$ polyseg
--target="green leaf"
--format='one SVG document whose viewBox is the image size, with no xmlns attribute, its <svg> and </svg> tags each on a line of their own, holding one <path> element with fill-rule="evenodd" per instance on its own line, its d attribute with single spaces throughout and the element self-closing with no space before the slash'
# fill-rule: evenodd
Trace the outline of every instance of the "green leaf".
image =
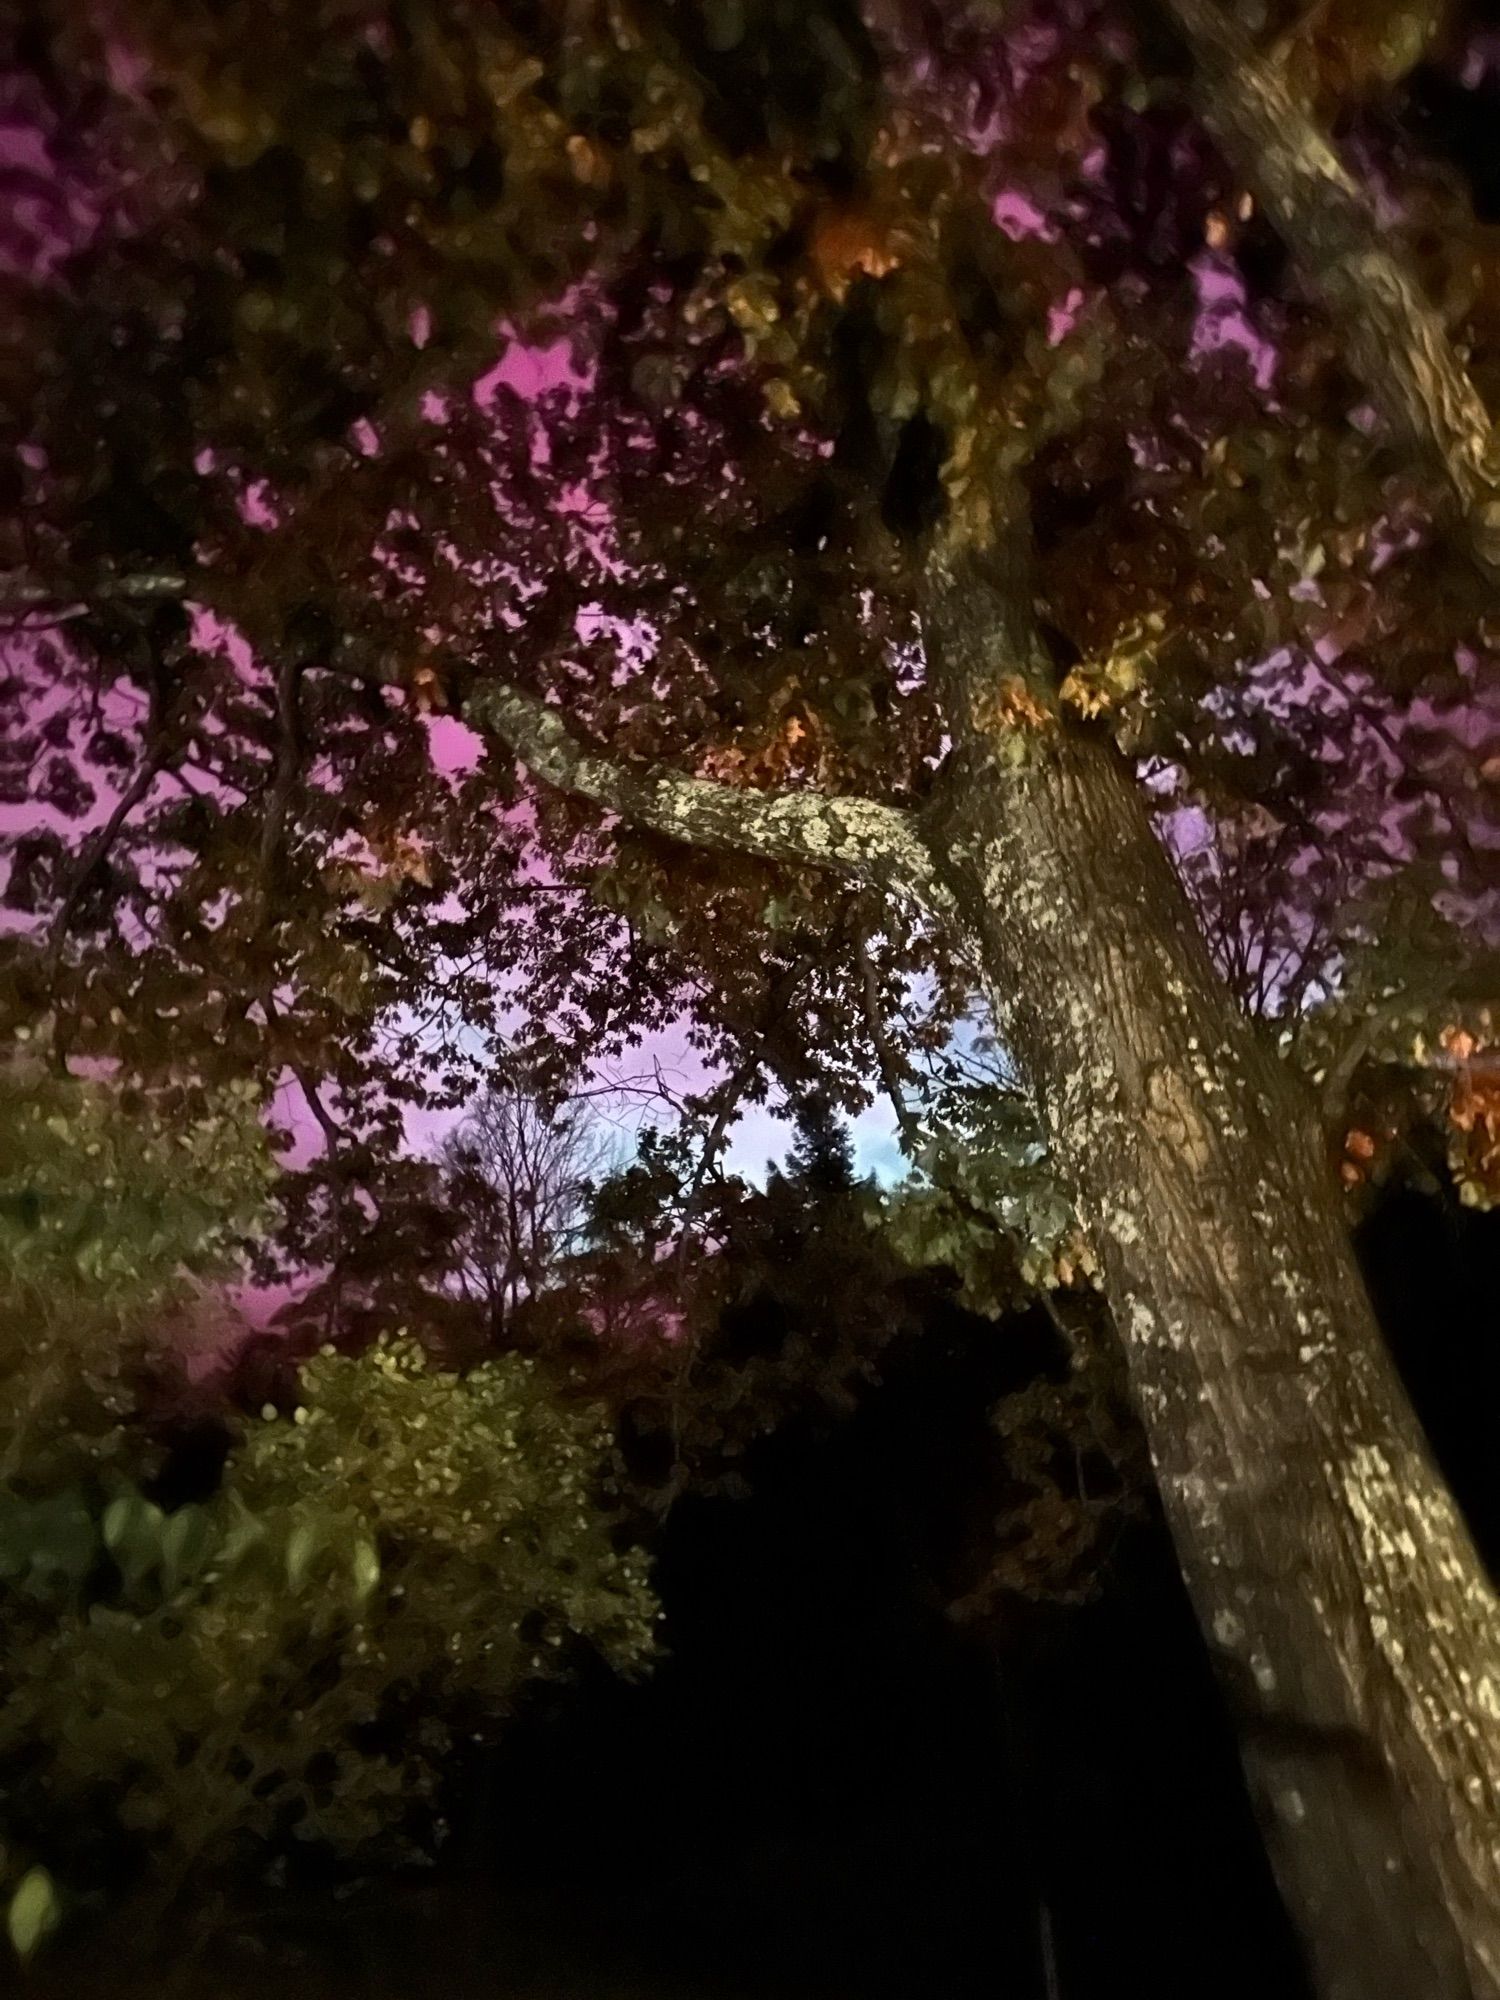
<svg viewBox="0 0 1500 2000">
<path fill-rule="evenodd" d="M 8 1935 L 15 1952 L 24 1961 L 29 1959 L 46 1937 L 55 1929 L 61 1914 L 56 1888 L 48 1870 L 38 1865 L 29 1870 L 17 1887 L 10 1901 L 7 1916 Z"/>
<path fill-rule="evenodd" d="M 227 1526 L 221 1529 L 217 1553 L 218 1564 L 225 1570 L 235 1565 L 248 1550 L 265 1538 L 265 1527 L 247 1505 L 239 1491 L 231 1489 L 225 1499 L 224 1508 L 229 1517 Z"/>
<path fill-rule="evenodd" d="M 214 1551 L 218 1539 L 211 1521 L 203 1507 L 189 1505 L 181 1508 L 168 1518 L 161 1533 L 161 1543 L 165 1588 L 170 1593 L 202 1568 Z"/>
<path fill-rule="evenodd" d="M 360 1601 L 365 1602 L 380 1579 L 381 1567 L 379 1556 L 374 1544 L 367 1538 L 361 1538 L 355 1543 L 352 1566 L 356 1593 Z"/>
<path fill-rule="evenodd" d="M 299 1589 L 321 1544 L 322 1536 L 316 1524 L 304 1521 L 289 1537 L 286 1550 L 286 1575 L 289 1586 L 294 1590 Z"/>
<path fill-rule="evenodd" d="M 128 1492 L 111 1502 L 104 1515 L 102 1524 L 104 1541 L 127 1583 L 134 1584 L 160 1565 L 163 1555 L 163 1530 L 166 1518 L 163 1510 L 137 1492 Z"/>
</svg>

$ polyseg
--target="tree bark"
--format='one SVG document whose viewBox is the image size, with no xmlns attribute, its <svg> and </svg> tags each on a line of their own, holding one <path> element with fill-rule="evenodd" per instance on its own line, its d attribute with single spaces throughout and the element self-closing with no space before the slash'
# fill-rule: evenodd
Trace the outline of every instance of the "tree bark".
<svg viewBox="0 0 1500 2000">
<path fill-rule="evenodd" d="M 927 642 L 957 748 L 955 770 L 928 828 L 936 864 L 978 945 L 982 976 L 1002 1038 L 1036 1095 L 1051 1145 L 1096 1245 L 1186 1582 L 1238 1723 L 1245 1768 L 1282 1890 L 1306 1944 L 1320 2000 L 1492 2000 L 1500 1991 L 1500 1611 L 1468 1534 L 1437 1472 L 1367 1303 L 1311 1108 L 1283 1064 L 1258 1039 L 1218 978 L 1129 774 L 1110 744 L 1053 722 L 1029 732 L 1019 764 L 979 696 L 1036 647 L 1008 592 L 974 564 L 936 568 Z"/>
<path fill-rule="evenodd" d="M 1439 314 L 1389 247 L 1369 202 L 1321 132 L 1279 63 L 1260 54 L 1221 0 L 1160 0 L 1188 44 L 1193 59 L 1195 95 L 1205 123 L 1292 252 L 1308 285 L 1325 300 L 1343 335 L 1350 362 L 1396 429 L 1436 463 L 1459 502 L 1474 556 L 1491 579 L 1500 578 L 1500 451 L 1487 409 L 1463 366 Z"/>
<path fill-rule="evenodd" d="M 464 701 L 464 717 L 477 729 L 499 735 L 521 755 L 534 773 L 562 790 L 590 798 L 637 826 L 695 846 L 753 854 L 763 859 L 820 869 L 910 896 L 951 916 L 945 890 L 934 875 L 930 855 L 910 814 L 868 798 L 805 791 L 775 792 L 741 788 L 659 769 L 636 769 L 586 749 L 558 710 L 504 682 L 485 681 Z"/>
<path fill-rule="evenodd" d="M 1110 743 L 1035 709 L 1005 715 L 994 694 L 1010 678 L 1044 691 L 1049 668 L 1030 621 L 1028 593 L 988 551 L 933 560 L 926 626 L 928 657 L 955 744 L 945 784 L 920 821 L 866 801 L 754 793 L 626 767 L 582 749 L 556 714 L 525 698 L 467 704 L 547 778 L 680 839 L 833 870 L 905 892 L 966 937 L 1003 1041 L 1036 1098 L 1053 1151 L 1095 1245 L 1185 1580 L 1235 1720 L 1251 1795 L 1320 2000 L 1500 2000 L 1500 1607 L 1389 1359 L 1354 1262 L 1337 1188 L 1326 1168 L 1316 1105 L 1242 1015 L 1216 971 L 1128 770 Z"/>
</svg>

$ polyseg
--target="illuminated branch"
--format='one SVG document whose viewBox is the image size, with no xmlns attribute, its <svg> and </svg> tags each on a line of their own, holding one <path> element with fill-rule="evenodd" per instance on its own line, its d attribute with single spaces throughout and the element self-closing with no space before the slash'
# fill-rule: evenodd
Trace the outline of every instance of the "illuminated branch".
<svg viewBox="0 0 1500 2000">
<path fill-rule="evenodd" d="M 1306 282 L 1321 294 L 1342 330 L 1354 369 L 1391 423 L 1437 461 L 1458 500 L 1476 557 L 1490 576 L 1500 578 L 1500 449 L 1489 414 L 1454 349 L 1442 319 L 1392 252 L 1367 200 L 1309 114 L 1280 66 L 1258 53 L 1220 0 L 1161 0 L 1188 44 L 1195 67 L 1197 100 L 1206 124 L 1295 257 Z"/>
<path fill-rule="evenodd" d="M 568 793 L 590 799 L 638 827 L 697 847 L 734 852 L 840 874 L 855 881 L 909 895 L 932 911 L 947 911 L 950 897 L 936 876 L 929 850 L 910 815 L 869 799 L 808 792 L 761 793 L 651 768 L 635 769 L 586 748 L 554 709 L 506 684 L 488 683 L 470 693 L 463 712 L 472 725 L 501 737 L 538 777 Z"/>
<path fill-rule="evenodd" d="M 840 874 L 859 883 L 910 896 L 933 913 L 948 913 L 952 898 L 935 873 L 927 846 L 910 815 L 874 800 L 817 793 L 763 793 L 654 769 L 635 769 L 589 750 L 572 732 L 555 709 L 509 685 L 488 680 L 473 690 L 463 703 L 464 718 L 478 730 L 498 736 L 540 777 L 567 793 L 590 799 L 639 827 L 697 847 L 740 853 Z M 0 606 L 29 607 L 114 598 L 181 598 L 190 584 L 181 574 L 162 572 L 102 579 L 72 591 L 14 574 L 0 578 Z M 316 665 L 364 681 L 402 683 L 402 674 L 386 665 L 332 658 Z M 283 753 L 294 755 L 295 723 L 279 680 L 278 699 Z M 277 837 L 275 802 L 282 775 L 279 769 L 264 832 L 263 864 Z"/>
</svg>

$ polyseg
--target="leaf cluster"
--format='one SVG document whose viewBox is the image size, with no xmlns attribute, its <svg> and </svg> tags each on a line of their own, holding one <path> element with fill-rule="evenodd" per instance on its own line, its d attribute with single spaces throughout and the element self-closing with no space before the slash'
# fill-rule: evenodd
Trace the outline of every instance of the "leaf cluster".
<svg viewBox="0 0 1500 2000">
<path fill-rule="evenodd" d="M 527 1357 L 496 1355 L 465 1374 L 434 1368 L 412 1337 L 391 1333 L 355 1356 L 323 1351 L 299 1369 L 294 1406 L 229 1428 L 216 1467 L 184 1487 L 181 1417 L 200 1405 L 169 1366 L 173 1306 L 191 1273 L 231 1275 L 230 1251 L 263 1215 L 268 1168 L 250 1091 L 232 1095 L 220 1118 L 173 1131 L 168 1115 L 105 1086 L 8 1078 L 9 1169 L 0 1297 L 7 1337 L 9 1428 L 0 1492 L 0 1627 L 5 1639 L 0 1731 L 6 1872 L 18 1948 L 30 1949 L 52 1918 L 36 1871 L 80 1889 L 139 1879 L 167 1899 L 188 1875 L 316 1847 L 366 1859 L 429 1850 L 443 1838 L 444 1782 L 463 1742 L 489 1739 L 531 1684 L 567 1672 L 586 1645 L 624 1672 L 645 1668 L 654 1649 L 656 1608 L 642 1554 L 617 1536 L 620 1509 L 607 1490 L 612 1434 L 599 1408 L 560 1396 Z"/>
</svg>

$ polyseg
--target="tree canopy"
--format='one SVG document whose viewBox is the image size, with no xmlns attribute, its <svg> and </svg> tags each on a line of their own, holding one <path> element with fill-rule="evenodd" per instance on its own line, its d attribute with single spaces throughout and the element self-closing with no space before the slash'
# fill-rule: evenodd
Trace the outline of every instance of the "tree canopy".
<svg viewBox="0 0 1500 2000">
<path fill-rule="evenodd" d="M 922 670 L 908 529 L 1021 481 L 1051 662 L 996 696 L 1020 743 L 1033 710 L 1098 718 L 1140 759 L 1231 977 L 1271 1014 L 1321 993 L 1350 941 L 1395 943 L 1353 895 L 1422 865 L 1454 920 L 1492 933 L 1495 713 L 1487 650 L 1491 597 L 1429 469 L 1394 442 L 1257 200 L 1199 123 L 1171 33 L 1101 9 L 816 8 L 791 34 L 777 9 L 298 8 L 189 14 L 143 4 L 15 24 L 11 72 L 66 201 L 46 226 L 54 254 L 13 278 L 9 350 L 18 453 L 9 522 L 10 796 L 33 804 L 11 846 L 9 1015 L 64 1048 L 160 1071 L 192 1041 L 195 1070 L 290 1081 L 340 1143 L 313 1175 L 329 1217 L 351 1215 L 332 1181 L 370 1180 L 403 1103 L 459 1101 L 502 1021 L 556 1081 L 685 1013 L 702 1052 L 759 1090 L 822 1087 L 852 1105 L 879 1069 L 862 1009 L 856 939 L 873 939 L 886 1019 L 919 1050 L 941 1046 L 968 981 L 944 940 L 850 907 L 825 879 L 603 826 L 461 730 L 502 683 L 561 702 L 582 738 L 738 787 L 811 785 L 913 805 L 930 796 L 942 730 Z M 1486 233 L 1460 171 L 1423 150 L 1422 95 L 1463 68 L 1463 26 L 1403 6 L 1321 32 L 1316 106 L 1389 190 L 1390 233 L 1438 302 L 1480 392 L 1493 389 Z M 1477 1190 L 1494 1163 L 1491 1083 L 1467 1071 L 1459 1088 Z M 819 946 L 769 1032 L 762 1018 L 810 936 Z M 1482 1027 L 1439 996 L 1419 998 L 1427 1029 Z"/>
<path fill-rule="evenodd" d="M 328 1272 L 328 1317 L 401 1246 L 420 1262 L 439 1187 L 401 1142 L 408 1113 L 458 1112 L 490 1071 L 547 1106 L 674 1023 L 708 1076 L 685 1104 L 698 1162 L 670 1175 L 679 1238 L 702 1212 L 737 1107 L 758 1098 L 844 1113 L 885 1092 L 921 1181 L 906 1224 L 986 1295 L 997 1219 L 1032 1283 L 1096 1283 L 1112 1312 L 1190 1593 L 1246 1721 L 1241 1744 L 1274 1858 L 1327 1994 L 1500 1991 L 1491 1821 L 1500 1793 L 1492 1694 L 1500 1613 L 1381 1344 L 1350 1256 L 1340 1200 L 1397 1164 L 1448 1170 L 1474 1204 L 1500 1194 L 1495 949 L 1500 340 L 1493 172 L 1444 104 L 1487 115 L 1498 91 L 1480 20 L 1439 0 L 1270 8 L 1195 1 L 603 0 L 579 6 L 401 0 L 39 6 L 0 13 L 19 129 L 4 352 L 15 451 L 0 531 L 10 730 L 0 770 L 12 812 L 0 1013 L 58 1072 L 98 1065 L 176 1094 L 187 1119 L 231 1080 L 296 1098 L 316 1151 L 279 1181 L 285 1220 L 264 1263 Z"/>
</svg>

